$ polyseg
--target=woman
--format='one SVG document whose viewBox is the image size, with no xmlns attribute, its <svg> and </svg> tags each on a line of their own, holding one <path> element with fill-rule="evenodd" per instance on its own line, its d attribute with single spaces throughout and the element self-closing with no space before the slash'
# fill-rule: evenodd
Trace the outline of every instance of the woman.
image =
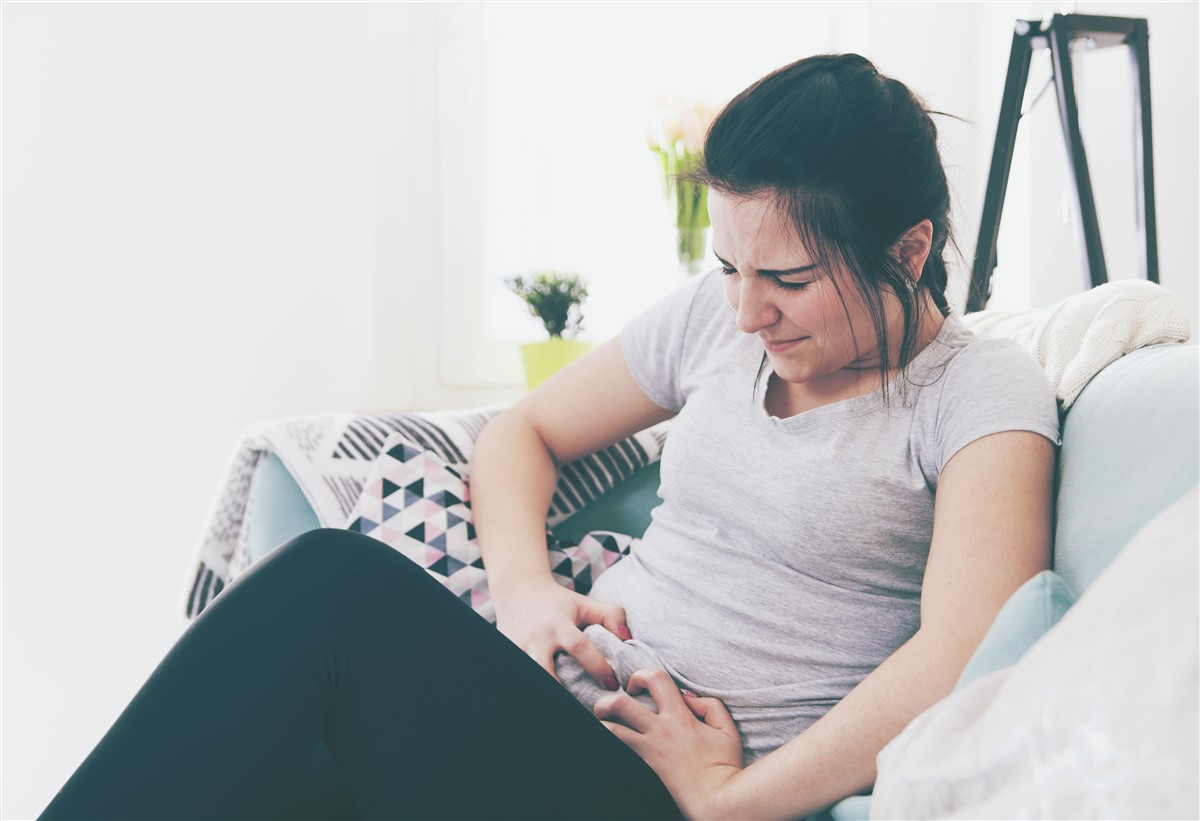
<svg viewBox="0 0 1200 821">
<path fill-rule="evenodd" d="M 492 421 L 476 442 L 471 471 L 472 505 L 497 616 L 496 631 L 414 564 L 381 543 L 350 531 L 316 530 L 285 544 L 235 582 L 194 622 L 42 817 L 270 817 L 296 784 L 319 739 L 331 750 L 360 812 L 367 817 L 799 818 L 871 787 L 877 752 L 917 714 L 948 693 L 1007 595 L 1048 565 L 1057 417 L 1052 387 L 1034 360 L 1011 341 L 976 339 L 948 309 L 943 249 L 950 238 L 948 190 L 929 113 L 907 88 L 852 54 L 812 56 L 770 74 L 733 99 L 710 128 L 698 178 L 709 185 L 714 249 L 724 266 L 676 290 L 628 324 L 619 336 L 573 364 Z M 544 524 L 558 466 L 673 416 L 653 522 L 635 552 L 602 575 L 586 597 L 555 584 L 546 560 Z"/>
</svg>

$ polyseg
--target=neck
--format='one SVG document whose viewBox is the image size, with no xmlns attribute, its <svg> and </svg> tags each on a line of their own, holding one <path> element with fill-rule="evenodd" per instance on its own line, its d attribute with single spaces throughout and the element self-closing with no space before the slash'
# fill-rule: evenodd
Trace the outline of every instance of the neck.
<svg viewBox="0 0 1200 821">
<path fill-rule="evenodd" d="M 878 357 L 870 364 L 855 363 L 845 366 L 836 373 L 828 375 L 817 382 L 811 382 L 802 384 L 786 383 L 788 392 L 794 396 L 805 395 L 833 400 L 866 394 L 883 389 L 883 381 L 879 372 Z M 925 313 L 909 363 L 932 342 L 941 330 L 946 319 L 930 301 L 928 305 L 929 310 Z M 892 338 L 896 340 L 891 355 L 892 361 L 897 361 L 902 333 L 898 326 L 893 332 Z M 894 366 L 888 370 L 887 379 L 892 380 L 900 374 L 901 366 Z M 782 382 L 773 372 L 768 375 L 771 381 Z"/>
<path fill-rule="evenodd" d="M 910 362 L 933 341 L 941 330 L 945 321 L 944 317 L 931 300 L 927 299 L 921 325 L 918 329 L 914 346 L 908 362 Z M 889 329 L 889 338 L 891 342 L 888 362 L 896 363 L 889 368 L 889 374 L 898 374 L 902 367 L 899 363 L 900 350 L 903 340 L 903 331 L 902 322 L 898 318 Z M 853 363 L 842 369 L 846 371 L 867 372 L 878 373 L 879 367 L 878 355 L 869 363 Z"/>
</svg>

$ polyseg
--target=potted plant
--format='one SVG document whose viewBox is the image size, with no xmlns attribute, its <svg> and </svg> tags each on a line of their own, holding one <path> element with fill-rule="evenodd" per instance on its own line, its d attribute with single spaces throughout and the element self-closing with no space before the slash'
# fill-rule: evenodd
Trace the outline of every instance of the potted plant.
<svg viewBox="0 0 1200 821">
<path fill-rule="evenodd" d="M 592 348 L 592 342 L 564 338 L 564 334 L 573 334 L 582 329 L 581 307 L 588 294 L 587 288 L 580 276 L 574 272 L 542 271 L 525 276 L 519 275 L 506 279 L 505 283 L 511 291 L 524 300 L 532 314 L 542 322 L 550 338 L 546 341 L 524 344 L 521 348 L 528 390 L 532 390 L 561 368 Z"/>
</svg>

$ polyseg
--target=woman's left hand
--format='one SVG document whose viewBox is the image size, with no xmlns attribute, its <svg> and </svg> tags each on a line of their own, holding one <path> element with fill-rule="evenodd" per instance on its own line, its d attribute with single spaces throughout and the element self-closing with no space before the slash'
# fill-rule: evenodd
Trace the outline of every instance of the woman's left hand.
<svg viewBox="0 0 1200 821">
<path fill-rule="evenodd" d="M 594 713 L 606 727 L 650 765 L 663 782 L 687 818 L 712 818 L 721 804 L 720 797 L 727 784 L 745 766 L 740 735 L 728 710 L 719 699 L 684 695 L 665 670 L 639 669 L 630 676 L 625 691 L 601 697 L 595 704 Z M 648 690 L 658 709 L 657 714 L 630 696 Z M 604 719 L 618 719 L 620 723 Z"/>
</svg>

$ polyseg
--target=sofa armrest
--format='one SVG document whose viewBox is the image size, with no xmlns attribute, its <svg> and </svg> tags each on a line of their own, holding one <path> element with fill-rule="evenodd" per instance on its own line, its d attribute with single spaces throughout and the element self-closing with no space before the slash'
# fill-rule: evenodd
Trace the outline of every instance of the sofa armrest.
<svg viewBox="0 0 1200 821">
<path fill-rule="evenodd" d="M 1106 367 L 1089 382 L 1065 417 L 1062 428 L 1063 445 L 1059 457 L 1053 568 L 1077 595 L 1081 595 L 1139 529 L 1200 481 L 1200 351 L 1196 346 L 1165 342 L 1130 352 Z"/>
<path fill-rule="evenodd" d="M 259 462 L 252 477 L 247 503 L 246 517 L 248 532 L 247 538 L 251 563 L 255 563 L 277 546 L 303 533 L 320 527 L 317 515 L 292 476 L 277 455 L 268 452 Z"/>
</svg>

